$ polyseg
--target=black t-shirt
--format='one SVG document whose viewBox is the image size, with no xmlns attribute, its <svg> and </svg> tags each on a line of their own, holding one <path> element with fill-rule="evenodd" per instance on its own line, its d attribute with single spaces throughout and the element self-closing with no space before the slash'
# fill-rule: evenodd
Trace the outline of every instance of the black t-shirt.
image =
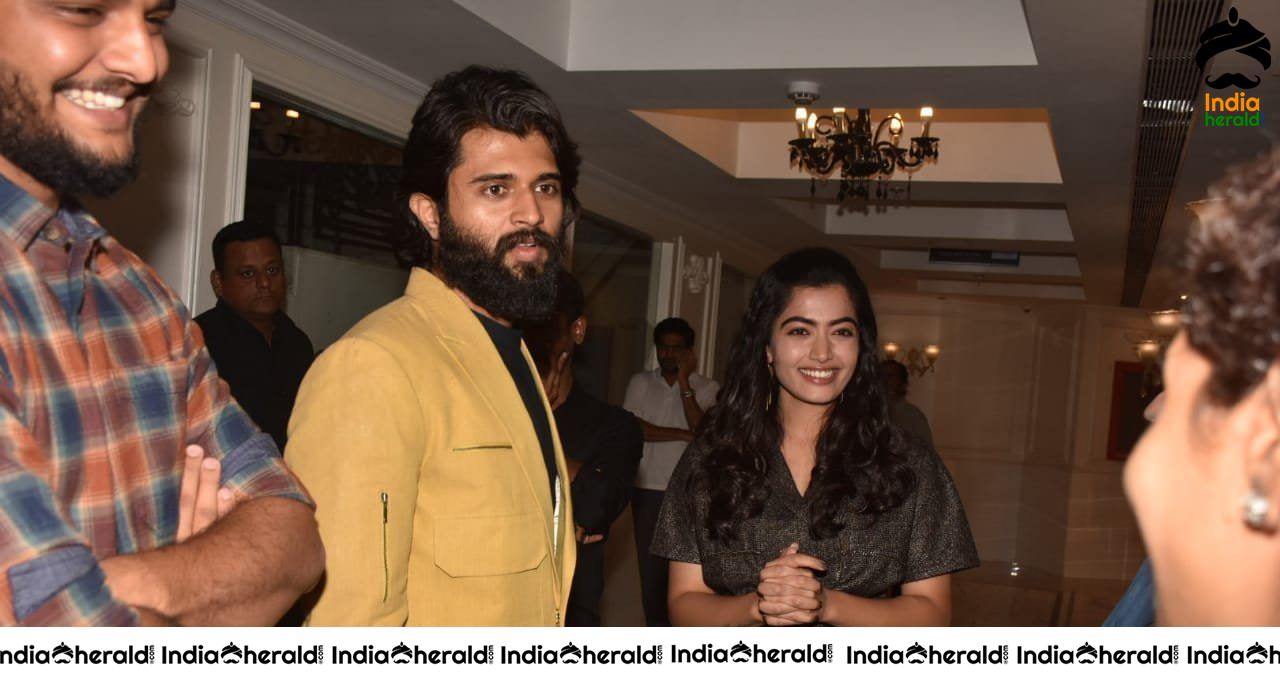
<svg viewBox="0 0 1280 679">
<path fill-rule="evenodd" d="M 251 324 L 219 300 L 218 305 L 193 319 L 201 328 L 205 341 L 218 373 L 229 385 L 232 395 L 255 423 L 273 438 L 281 451 L 285 447 L 288 421 L 302 380 L 314 359 L 314 350 L 308 336 L 283 313 L 276 313 L 274 331 L 271 343 Z"/>
<path fill-rule="evenodd" d="M 550 427 L 542 399 L 542 389 L 521 351 L 522 332 L 518 329 L 506 327 L 480 313 L 476 314 L 495 346 L 514 382 L 523 401 L 540 443 L 554 501 L 557 472 L 555 457 L 555 450 Z"/>
</svg>

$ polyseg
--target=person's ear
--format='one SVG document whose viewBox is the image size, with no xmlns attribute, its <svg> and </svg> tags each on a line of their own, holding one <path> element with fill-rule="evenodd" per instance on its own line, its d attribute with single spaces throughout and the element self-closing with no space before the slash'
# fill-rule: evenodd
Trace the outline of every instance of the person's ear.
<svg viewBox="0 0 1280 679">
<path fill-rule="evenodd" d="M 1252 528 L 1273 533 L 1280 524 L 1280 454 L 1280 390 L 1280 364 L 1273 362 L 1268 369 L 1262 383 L 1242 404 L 1254 411 L 1253 426 L 1249 428 L 1244 443 L 1245 460 L 1244 465 L 1247 487 L 1242 506 L 1244 522 Z"/>
<path fill-rule="evenodd" d="M 440 223 L 438 205 L 433 199 L 422 193 L 413 193 L 409 199 L 409 206 L 411 211 L 428 233 L 431 239 L 437 241 L 439 240 L 439 227 Z"/>
<path fill-rule="evenodd" d="M 774 357 L 772 351 L 770 347 L 766 346 L 766 361 L 767 365 L 771 368 L 774 362 Z"/>
<path fill-rule="evenodd" d="M 211 286 L 216 297 L 221 299 L 223 295 L 222 284 L 222 278 L 220 273 L 216 268 L 211 271 L 210 279 Z"/>
<path fill-rule="evenodd" d="M 574 320 L 570 327 L 572 342 L 577 345 L 582 345 L 585 339 L 588 322 L 585 315 Z"/>
</svg>

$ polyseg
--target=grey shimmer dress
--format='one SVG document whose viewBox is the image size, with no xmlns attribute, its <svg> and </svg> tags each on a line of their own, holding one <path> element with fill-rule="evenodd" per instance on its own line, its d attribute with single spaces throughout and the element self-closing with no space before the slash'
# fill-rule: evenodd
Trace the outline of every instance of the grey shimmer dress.
<svg viewBox="0 0 1280 679">
<path fill-rule="evenodd" d="M 799 493 L 780 452 L 770 454 L 767 475 L 770 495 L 761 514 L 739 527 L 737 538 L 730 544 L 713 542 L 704 528 L 709 498 L 689 495 L 688 479 L 703 457 L 694 445 L 690 447 L 675 469 L 664 500 L 651 550 L 653 554 L 672 560 L 702 564 L 705 583 L 718 594 L 739 595 L 755 591 L 760 570 L 790 544 L 798 541 L 801 551 L 824 560 L 829 570 L 821 578 L 824 587 L 864 597 L 893 596 L 902 584 L 977 566 L 979 559 L 962 506 L 952 480 L 936 453 L 911 437 L 906 457 L 916 477 L 916 488 L 902 505 L 879 516 L 874 522 L 850 510 L 845 529 L 830 539 L 814 540 L 808 532 L 808 504 Z"/>
</svg>

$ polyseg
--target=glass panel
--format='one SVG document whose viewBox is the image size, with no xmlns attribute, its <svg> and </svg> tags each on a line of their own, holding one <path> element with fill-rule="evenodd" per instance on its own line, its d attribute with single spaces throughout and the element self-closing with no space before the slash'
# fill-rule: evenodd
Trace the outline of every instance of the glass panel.
<svg viewBox="0 0 1280 679">
<path fill-rule="evenodd" d="M 611 403 L 621 404 L 628 381 L 633 374 L 642 370 L 650 342 L 647 326 L 647 304 L 652 253 L 652 241 L 620 225 L 585 211 L 575 226 L 573 246 L 573 272 L 582 285 L 586 299 L 586 312 L 589 322 L 586 339 L 575 360 L 575 384 L 580 384 L 585 391 Z"/>
<path fill-rule="evenodd" d="M 285 246 L 285 256 L 289 279 L 288 313 L 310 336 L 317 350 L 323 349 L 367 313 L 401 295 L 409 271 L 397 258 L 394 249 L 400 216 L 395 209 L 394 194 L 399 181 L 401 144 L 385 135 L 269 88 L 254 86 L 246 183 L 245 219 L 274 226 Z"/>
<path fill-rule="evenodd" d="M 721 284 L 717 320 L 716 345 L 712 377 L 722 385 L 725 381 L 725 372 L 731 348 L 736 338 L 754 283 L 754 279 L 727 265 L 722 264 L 721 275 Z"/>
</svg>

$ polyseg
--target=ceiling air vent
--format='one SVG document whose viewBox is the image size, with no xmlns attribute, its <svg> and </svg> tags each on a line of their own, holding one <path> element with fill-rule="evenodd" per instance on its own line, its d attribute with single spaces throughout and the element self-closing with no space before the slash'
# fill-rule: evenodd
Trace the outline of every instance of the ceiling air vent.
<svg viewBox="0 0 1280 679">
<path fill-rule="evenodd" d="M 933 248 L 929 250 L 929 263 L 960 264 L 974 264 L 1016 267 L 1020 265 L 1020 253 L 1012 251 L 999 251 L 967 249 Z"/>
<path fill-rule="evenodd" d="M 1192 121 L 1193 101 L 1203 84 L 1203 73 L 1194 60 L 1200 34 L 1221 17 L 1224 0 L 1154 0 L 1147 59 L 1145 87 L 1141 104 L 1137 158 L 1133 187 L 1122 302 L 1126 306 L 1138 307 L 1146 283 Z"/>
</svg>

